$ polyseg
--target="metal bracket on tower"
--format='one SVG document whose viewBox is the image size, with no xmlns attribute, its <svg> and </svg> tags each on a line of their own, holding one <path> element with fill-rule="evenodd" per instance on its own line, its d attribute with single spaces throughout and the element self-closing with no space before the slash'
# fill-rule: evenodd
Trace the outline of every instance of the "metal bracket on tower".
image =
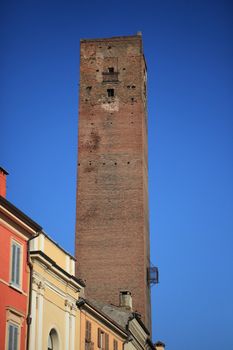
<svg viewBox="0 0 233 350">
<path fill-rule="evenodd" d="M 150 285 L 154 285 L 159 283 L 159 272 L 158 267 L 153 266 L 152 264 L 149 268 L 148 266 L 147 275 L 148 282 Z"/>
</svg>

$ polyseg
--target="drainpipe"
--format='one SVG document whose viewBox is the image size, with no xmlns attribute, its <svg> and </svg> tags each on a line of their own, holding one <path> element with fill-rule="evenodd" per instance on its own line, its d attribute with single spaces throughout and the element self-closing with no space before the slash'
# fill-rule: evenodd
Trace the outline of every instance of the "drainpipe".
<svg viewBox="0 0 233 350">
<path fill-rule="evenodd" d="M 30 272 L 29 283 L 29 294 L 28 309 L 28 313 L 26 321 L 27 321 L 27 334 L 26 349 L 29 350 L 30 331 L 31 319 L 31 307 L 32 289 L 32 280 L 33 266 L 32 261 L 30 255 L 30 241 L 38 237 L 41 232 L 40 230 L 39 232 L 37 232 L 35 236 L 30 237 L 27 242 L 27 263 L 29 267 Z"/>
</svg>

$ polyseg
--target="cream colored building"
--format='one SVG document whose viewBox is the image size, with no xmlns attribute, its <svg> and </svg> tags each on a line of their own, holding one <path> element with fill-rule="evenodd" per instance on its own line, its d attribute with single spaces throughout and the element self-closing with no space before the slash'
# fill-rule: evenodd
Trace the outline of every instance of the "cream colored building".
<svg viewBox="0 0 233 350">
<path fill-rule="evenodd" d="M 30 297 L 30 311 L 29 344 L 29 350 L 43 350 L 47 349 L 58 350 L 80 350 L 80 310 L 76 307 L 76 302 L 79 297 L 83 296 L 84 286 L 83 282 L 75 277 L 75 259 L 58 245 L 50 238 L 43 232 L 30 241 L 31 290 Z"/>
</svg>

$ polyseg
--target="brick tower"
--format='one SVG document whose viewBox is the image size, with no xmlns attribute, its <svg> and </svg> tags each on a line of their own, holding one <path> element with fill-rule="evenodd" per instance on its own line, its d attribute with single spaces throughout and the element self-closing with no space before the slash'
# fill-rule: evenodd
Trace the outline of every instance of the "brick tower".
<svg viewBox="0 0 233 350">
<path fill-rule="evenodd" d="M 132 292 L 133 310 L 141 313 L 145 325 L 150 329 L 151 310 L 150 301 L 150 288 L 147 275 L 150 261 L 148 209 L 148 174 L 147 151 L 146 71 L 146 65 L 143 53 L 142 42 L 142 36 L 138 35 L 88 40 L 81 40 L 79 107 L 78 168 L 76 232 L 76 243 L 77 275 L 87 281 L 87 297 L 116 305 L 119 303 L 119 292 L 123 290 Z"/>
</svg>

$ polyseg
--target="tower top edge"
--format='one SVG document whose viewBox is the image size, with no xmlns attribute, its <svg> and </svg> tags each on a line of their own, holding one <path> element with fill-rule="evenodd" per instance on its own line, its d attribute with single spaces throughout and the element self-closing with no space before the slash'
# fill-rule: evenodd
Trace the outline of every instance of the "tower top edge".
<svg viewBox="0 0 233 350">
<path fill-rule="evenodd" d="M 139 34 L 124 36 L 116 36 L 104 38 L 96 38 L 84 39 L 80 39 L 81 44 L 82 43 L 89 42 L 94 42 L 117 41 L 137 40 L 142 40 L 142 35 L 138 33 Z"/>
</svg>

